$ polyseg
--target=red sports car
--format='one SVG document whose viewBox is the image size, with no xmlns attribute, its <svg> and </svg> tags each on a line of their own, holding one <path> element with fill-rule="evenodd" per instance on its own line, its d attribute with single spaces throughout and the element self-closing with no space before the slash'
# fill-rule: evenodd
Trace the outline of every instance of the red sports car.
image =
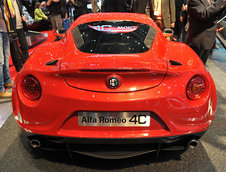
<svg viewBox="0 0 226 172">
<path fill-rule="evenodd" d="M 122 13 L 98 13 L 84 15 L 76 20 L 60 41 L 45 43 L 35 49 L 16 78 L 13 90 L 13 112 L 20 127 L 26 133 L 32 147 L 47 149 L 63 149 L 97 157 L 108 158 L 121 158 L 138 155 L 152 151 L 184 149 L 189 146 L 196 146 L 198 140 L 205 132 L 213 120 L 217 102 L 216 89 L 212 78 L 197 55 L 186 44 L 167 41 L 162 32 L 148 16 L 140 14 Z"/>
</svg>

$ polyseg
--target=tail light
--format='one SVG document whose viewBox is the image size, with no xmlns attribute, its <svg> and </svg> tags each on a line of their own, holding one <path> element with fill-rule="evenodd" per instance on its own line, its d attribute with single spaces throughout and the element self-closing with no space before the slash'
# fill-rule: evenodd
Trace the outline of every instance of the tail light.
<svg viewBox="0 0 226 172">
<path fill-rule="evenodd" d="M 22 84 L 22 92 L 25 97 L 30 100 L 35 101 L 33 100 L 38 100 L 41 96 L 41 88 L 40 84 L 36 78 L 32 76 L 28 75 L 30 76 L 27 76 L 23 79 Z"/>
<path fill-rule="evenodd" d="M 206 88 L 206 84 L 203 78 L 202 77 L 197 75 L 197 76 L 192 77 L 188 83 L 186 90 L 187 97 L 192 100 L 196 100 L 201 98 L 204 93 L 204 92 Z"/>
</svg>

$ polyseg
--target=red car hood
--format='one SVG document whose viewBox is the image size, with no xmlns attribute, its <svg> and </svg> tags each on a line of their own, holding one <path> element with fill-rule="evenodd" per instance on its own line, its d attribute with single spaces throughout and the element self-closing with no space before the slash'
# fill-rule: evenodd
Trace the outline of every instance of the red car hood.
<svg viewBox="0 0 226 172">
<path fill-rule="evenodd" d="M 60 70 L 64 79 L 69 86 L 80 89 L 92 91 L 103 92 L 128 92 L 142 90 L 158 86 L 162 81 L 167 71 L 167 65 L 166 60 L 157 56 L 153 51 L 149 51 L 149 52 L 145 53 L 129 55 L 122 55 L 90 54 L 80 52 L 78 53 L 73 53 L 69 55 L 63 59 L 60 66 Z M 120 83 L 119 87 L 113 89 L 109 88 L 108 84 L 108 80 L 111 76 L 115 76 L 119 79 Z"/>
</svg>

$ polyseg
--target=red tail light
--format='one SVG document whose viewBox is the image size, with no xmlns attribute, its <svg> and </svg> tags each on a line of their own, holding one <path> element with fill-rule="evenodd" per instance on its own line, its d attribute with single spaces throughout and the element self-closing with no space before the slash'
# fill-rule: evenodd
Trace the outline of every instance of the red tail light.
<svg viewBox="0 0 226 172">
<path fill-rule="evenodd" d="M 187 97 L 192 100 L 196 100 L 201 98 L 204 93 L 204 92 L 206 88 L 206 84 L 203 78 L 202 77 L 197 75 L 198 76 L 193 76 L 195 77 L 191 78 L 187 86 L 186 91 Z"/>
<path fill-rule="evenodd" d="M 41 88 L 40 84 L 36 78 L 32 76 L 28 75 L 30 76 L 27 76 L 23 79 L 22 84 L 22 92 L 25 97 L 30 100 L 35 101 L 33 100 L 38 100 L 41 96 Z"/>
</svg>

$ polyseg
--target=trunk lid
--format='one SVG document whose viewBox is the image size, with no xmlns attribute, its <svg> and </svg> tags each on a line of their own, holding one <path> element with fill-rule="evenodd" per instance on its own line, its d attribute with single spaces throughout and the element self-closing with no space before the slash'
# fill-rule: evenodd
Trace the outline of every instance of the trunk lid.
<svg viewBox="0 0 226 172">
<path fill-rule="evenodd" d="M 69 86 L 80 89 L 98 92 L 129 92 L 142 90 L 147 89 L 158 86 L 163 80 L 166 74 L 167 70 L 167 65 L 166 61 L 162 58 L 158 58 L 158 56 L 151 51 L 148 53 L 134 54 L 130 55 L 124 54 L 91 54 L 79 52 L 78 54 L 73 53 L 69 55 L 63 59 L 60 66 L 60 70 L 65 81 Z M 115 76 L 119 81 L 114 80 Z M 115 87 L 110 87 L 116 85 L 114 84 L 119 84 Z"/>
</svg>

